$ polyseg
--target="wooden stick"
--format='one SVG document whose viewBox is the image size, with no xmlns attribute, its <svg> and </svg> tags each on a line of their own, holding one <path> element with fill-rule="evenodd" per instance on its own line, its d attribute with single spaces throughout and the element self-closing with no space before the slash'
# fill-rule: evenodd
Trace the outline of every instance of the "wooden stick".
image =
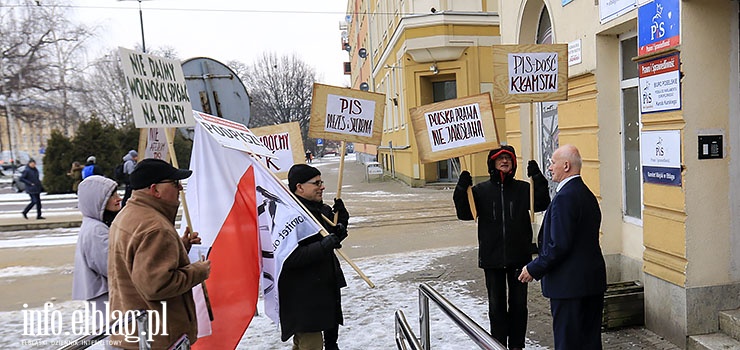
<svg viewBox="0 0 740 350">
<path fill-rule="evenodd" d="M 471 211 L 474 221 L 477 221 L 477 211 L 476 207 L 472 190 L 472 185 L 467 188 L 467 195 Z M 461 157 L 460 158 L 462 162 L 462 170 L 468 170 L 467 165 L 465 160 L 465 156 Z"/>
<path fill-rule="evenodd" d="M 341 193 L 343 178 L 344 165 L 345 151 L 345 141 L 341 141 L 340 163 L 339 170 L 336 197 L 337 199 L 341 198 Z M 335 225 L 338 221 L 338 217 L 339 213 L 335 212 L 333 224 Z"/>
<path fill-rule="evenodd" d="M 534 133 L 534 103 L 530 102 L 530 108 L 529 114 L 530 118 L 530 160 L 534 160 L 534 143 L 535 145 L 534 138 L 535 138 Z M 531 223 L 535 223 L 534 200 L 534 181 L 533 177 L 530 177 L 530 217 Z"/>
<path fill-rule="evenodd" d="M 276 182 L 280 184 L 285 190 L 294 200 L 298 204 L 301 206 L 308 215 L 321 229 L 320 233 L 322 236 L 326 236 L 330 233 L 326 232 L 326 231 L 318 220 L 319 219 L 312 216 L 308 210 L 303 204 L 300 200 L 298 200 L 295 194 L 291 192 L 281 180 L 261 162 L 257 159 L 254 159 L 254 163 L 258 163 L 262 168 L 274 178 Z M 336 251 L 358 274 L 368 285 L 371 288 L 375 288 L 375 285 L 370 280 L 350 258 L 346 256 L 343 252 L 336 248 Z M 327 221 L 333 223 L 330 219 L 326 218 Z"/>
</svg>

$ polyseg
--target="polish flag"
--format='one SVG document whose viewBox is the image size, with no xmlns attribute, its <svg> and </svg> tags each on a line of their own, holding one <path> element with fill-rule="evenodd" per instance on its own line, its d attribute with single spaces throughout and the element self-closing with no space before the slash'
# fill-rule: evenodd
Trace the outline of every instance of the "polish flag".
<svg viewBox="0 0 740 350">
<path fill-rule="evenodd" d="M 208 133 L 202 125 L 197 122 L 190 165 L 193 175 L 188 179 L 186 197 L 193 230 L 198 232 L 203 242 L 192 247 L 189 255 L 192 262 L 205 256 L 211 263 L 211 273 L 205 284 L 212 311 L 213 320 L 209 322 L 209 315 L 203 294 L 199 287 L 194 288 L 194 296 L 198 316 L 199 338 L 192 349 L 235 349 L 255 313 L 259 291 L 260 271 L 260 253 L 253 158 L 244 152 L 224 147 Z"/>
</svg>

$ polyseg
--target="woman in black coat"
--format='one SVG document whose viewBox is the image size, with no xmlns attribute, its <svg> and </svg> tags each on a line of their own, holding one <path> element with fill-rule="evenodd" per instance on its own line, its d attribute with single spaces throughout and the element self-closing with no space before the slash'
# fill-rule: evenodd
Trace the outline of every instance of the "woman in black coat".
<svg viewBox="0 0 740 350">
<path fill-rule="evenodd" d="M 35 160 L 31 159 L 28 162 L 18 181 L 25 183 L 25 191 L 29 194 L 31 201 L 22 212 L 23 218 L 28 219 L 27 214 L 35 205 L 36 207 L 38 220 L 45 219 L 41 214 L 42 207 L 40 197 L 40 193 L 43 192 L 43 187 L 41 183 L 38 168 L 37 170 Z"/>
</svg>

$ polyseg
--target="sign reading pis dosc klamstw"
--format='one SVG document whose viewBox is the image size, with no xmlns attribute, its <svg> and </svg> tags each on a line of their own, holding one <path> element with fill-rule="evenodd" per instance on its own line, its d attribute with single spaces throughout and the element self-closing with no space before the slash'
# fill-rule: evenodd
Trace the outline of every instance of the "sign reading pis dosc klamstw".
<svg viewBox="0 0 740 350">
<path fill-rule="evenodd" d="M 680 58 L 678 53 L 644 62 L 639 64 L 640 107 L 642 113 L 646 113 L 657 112 L 681 109 L 680 72 Z"/>
</svg>

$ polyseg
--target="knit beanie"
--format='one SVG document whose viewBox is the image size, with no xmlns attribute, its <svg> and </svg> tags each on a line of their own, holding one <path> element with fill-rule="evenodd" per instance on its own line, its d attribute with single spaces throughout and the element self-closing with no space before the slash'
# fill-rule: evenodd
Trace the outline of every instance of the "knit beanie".
<svg viewBox="0 0 740 350">
<path fill-rule="evenodd" d="M 317 176 L 321 175 L 321 172 L 316 168 L 306 164 L 294 164 L 290 169 L 288 173 L 289 188 L 291 192 L 296 192 L 296 184 L 304 183 Z"/>
</svg>

